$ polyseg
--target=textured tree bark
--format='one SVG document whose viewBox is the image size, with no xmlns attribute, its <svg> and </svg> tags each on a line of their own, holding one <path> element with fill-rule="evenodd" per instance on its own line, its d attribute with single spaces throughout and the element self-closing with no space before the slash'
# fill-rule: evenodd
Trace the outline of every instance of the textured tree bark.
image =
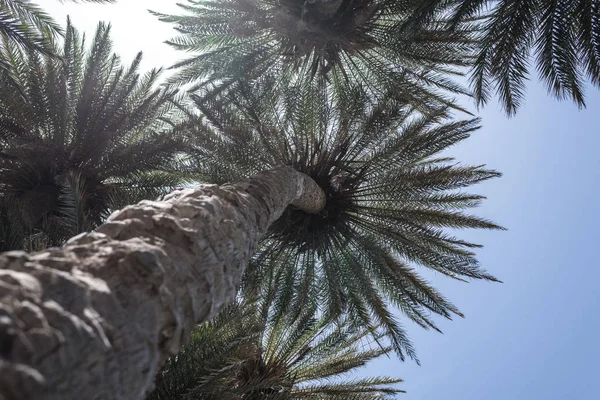
<svg viewBox="0 0 600 400">
<path fill-rule="evenodd" d="M 290 203 L 308 212 L 319 212 L 325 204 L 325 195 L 312 179 L 287 167 L 279 167 L 232 185 L 209 185 L 173 192 L 159 201 L 144 201 L 117 212 L 95 232 L 74 237 L 62 247 L 34 254 L 11 252 L 0 255 L 0 400 L 53 399 L 142 399 L 152 386 L 155 373 L 163 360 L 178 351 L 196 324 L 210 319 L 232 300 L 246 264 L 259 239 Z"/>
</svg>

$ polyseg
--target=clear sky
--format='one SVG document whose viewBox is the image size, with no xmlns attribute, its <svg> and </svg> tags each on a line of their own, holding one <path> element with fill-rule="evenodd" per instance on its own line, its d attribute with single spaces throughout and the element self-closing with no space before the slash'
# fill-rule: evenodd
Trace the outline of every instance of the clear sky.
<svg viewBox="0 0 600 400">
<path fill-rule="evenodd" d="M 466 284 L 430 275 L 436 286 L 462 309 L 467 318 L 441 323 L 444 333 L 427 332 L 407 323 L 422 363 L 420 367 L 411 362 L 401 363 L 395 359 L 381 360 L 369 367 L 367 373 L 399 376 L 407 381 L 401 386 L 409 392 L 400 398 L 419 400 L 551 400 L 555 399 L 588 400 L 600 398 L 598 381 L 600 353 L 600 241 L 598 212 L 600 189 L 600 92 L 588 88 L 588 109 L 580 111 L 570 102 L 559 102 L 547 96 L 544 86 L 534 81 L 530 84 L 525 105 L 513 119 L 506 118 L 494 102 L 482 110 L 483 128 L 452 151 L 459 161 L 487 165 L 504 173 L 503 177 L 476 187 L 489 198 L 477 212 L 510 229 L 506 232 L 463 232 L 464 237 L 485 245 L 479 253 L 481 263 L 505 283 L 499 284 L 476 282 Z M 147 8 L 164 12 L 177 10 L 174 0 L 119 0 L 116 5 L 62 4 L 56 0 L 37 1 L 59 20 L 64 21 L 69 13 L 75 26 L 92 34 L 99 19 L 112 22 L 116 50 L 127 62 L 141 49 L 145 55 L 144 68 L 171 64 L 181 56 L 161 42 L 173 36 L 175 31 L 146 12 Z"/>
</svg>

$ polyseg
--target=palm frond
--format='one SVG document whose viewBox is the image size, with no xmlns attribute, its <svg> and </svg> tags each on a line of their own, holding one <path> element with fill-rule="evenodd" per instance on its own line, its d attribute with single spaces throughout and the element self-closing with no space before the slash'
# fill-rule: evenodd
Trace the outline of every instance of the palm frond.
<svg viewBox="0 0 600 400">
<path fill-rule="evenodd" d="M 28 50 L 34 50 L 50 55 L 55 54 L 51 38 L 55 38 L 63 32 L 60 26 L 54 22 L 50 15 L 46 13 L 43 9 L 30 0 L 0 0 L 0 36 L 6 38 Z"/>
<path fill-rule="evenodd" d="M 340 398 L 361 400 L 386 398 L 391 399 L 403 391 L 394 387 L 401 379 L 378 377 L 351 380 L 343 379 L 344 375 L 391 351 L 391 348 L 375 348 L 367 338 L 370 333 L 369 329 L 357 330 L 340 321 L 333 322 L 323 318 L 315 318 L 310 307 L 293 320 L 286 316 L 276 316 L 269 300 L 256 301 L 240 301 L 219 314 L 215 319 L 197 328 L 192 338 L 179 354 L 169 359 L 157 375 L 155 388 L 148 398 L 154 400 L 179 398 L 184 399 L 255 399 Z"/>
<path fill-rule="evenodd" d="M 600 43 L 600 6 L 595 0 L 530 0 L 518 1 L 502 0 L 498 1 L 482 0 L 429 0 L 419 2 L 414 13 L 404 27 L 414 27 L 430 20 L 440 7 L 446 7 L 451 10 L 448 26 L 451 30 L 460 23 L 483 18 L 483 33 L 478 41 L 478 53 L 471 76 L 472 86 L 478 105 L 485 105 L 494 91 L 499 95 L 501 103 L 508 115 L 514 115 L 522 102 L 531 64 L 535 61 L 537 70 L 553 96 L 559 99 L 569 98 L 580 107 L 586 107 L 583 87 L 586 80 L 590 80 L 594 86 L 600 87 Z"/>
<path fill-rule="evenodd" d="M 422 116 L 390 93 L 373 106 L 360 90 L 345 94 L 345 102 L 341 105 L 317 84 L 292 87 L 282 94 L 273 90 L 274 81 L 269 76 L 256 84 L 238 83 L 225 95 L 193 98 L 205 117 L 195 128 L 196 143 L 190 157 L 201 180 L 222 184 L 280 164 L 289 165 L 313 178 L 327 194 L 327 205 L 321 214 L 313 215 L 290 207 L 272 226 L 257 252 L 255 266 L 261 272 L 249 271 L 242 290 L 252 292 L 254 285 L 277 287 L 274 300 L 280 313 L 295 315 L 309 303 L 308 298 L 317 299 L 321 312 L 328 316 L 350 315 L 361 326 L 379 325 L 388 335 L 400 357 L 417 357 L 393 309 L 401 310 L 405 316 L 426 328 L 438 329 L 430 314 L 446 317 L 461 315 L 457 308 L 417 275 L 412 265 L 425 267 L 457 279 L 497 280 L 480 268 L 473 252 L 477 245 L 457 239 L 446 231 L 468 228 L 499 229 L 499 225 L 464 212 L 480 203 L 483 197 L 463 192 L 464 188 L 501 175 L 482 166 L 464 166 L 441 154 L 453 145 L 469 137 L 478 127 L 478 120 L 448 121 L 448 109 Z"/>
</svg>

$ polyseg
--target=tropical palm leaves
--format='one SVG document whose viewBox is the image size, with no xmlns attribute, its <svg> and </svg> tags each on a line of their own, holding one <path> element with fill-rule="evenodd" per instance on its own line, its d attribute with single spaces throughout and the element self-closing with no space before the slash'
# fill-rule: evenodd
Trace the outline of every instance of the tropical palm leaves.
<svg viewBox="0 0 600 400">
<path fill-rule="evenodd" d="M 416 105 L 426 112 L 442 104 L 457 106 L 444 96 L 449 93 L 467 93 L 464 88 L 450 78 L 461 73 L 463 67 L 471 65 L 478 26 L 473 22 L 461 23 L 452 30 L 445 29 L 445 9 L 437 9 L 433 18 L 411 30 L 401 29 L 412 13 L 415 1 L 379 0 L 354 0 L 334 1 L 272 0 L 264 1 L 242 0 L 206 1 L 190 0 L 181 7 L 188 15 L 173 16 L 157 14 L 161 20 L 172 23 L 182 35 L 168 42 L 173 47 L 194 54 L 174 66 L 180 70 L 173 81 L 180 83 L 199 82 L 213 84 L 218 82 L 222 88 L 240 79 L 251 80 L 265 73 L 279 76 L 281 84 L 289 84 L 299 79 L 312 79 L 329 82 L 331 87 L 338 93 L 349 85 L 362 88 L 376 98 L 390 86 L 395 87 L 396 95 L 405 103 Z"/>
<path fill-rule="evenodd" d="M 414 23 L 426 21 L 437 7 L 447 7 L 449 3 L 453 3 L 452 24 L 481 13 L 486 16 L 485 33 L 481 42 L 471 80 L 478 104 L 483 105 L 489 100 L 492 91 L 497 92 L 504 108 L 510 116 L 516 112 L 523 100 L 525 83 L 528 78 L 532 55 L 534 56 L 537 69 L 549 92 L 559 99 L 570 98 L 580 106 L 585 106 L 583 86 L 587 80 L 600 87 L 600 4 L 593 0 L 527 0 L 521 1 L 501 0 L 497 1 L 483 0 L 429 0 L 423 2 L 417 13 L 413 16 Z M 484 8 L 490 6 L 491 10 Z"/>
<path fill-rule="evenodd" d="M 488 27 L 473 77 L 478 100 L 483 105 L 488 99 L 493 83 L 508 114 L 514 114 L 522 102 L 524 85 L 528 75 L 529 55 L 533 52 L 539 73 L 551 93 L 558 98 L 570 98 L 580 106 L 585 106 L 583 87 L 584 81 L 588 79 L 596 86 L 600 86 L 600 4 L 590 0 L 529 0 L 520 2 L 500 1 L 494 8 L 489 19 Z"/>
<path fill-rule="evenodd" d="M 34 2 L 30 0 L 0 0 L 0 48 L 6 48 L 9 44 L 14 45 L 15 44 L 29 51 L 38 51 L 44 54 L 57 56 L 56 51 L 53 46 L 53 40 L 63 34 L 61 27 L 40 7 Z M 11 82 L 8 60 L 4 58 L 4 54 L 0 53 L 0 84 L 4 82 Z M 113 0 L 80 0 L 83 2 L 90 2 L 107 3 L 115 1 Z"/>
<path fill-rule="evenodd" d="M 370 345 L 368 329 L 354 329 L 346 324 L 335 324 L 323 318 L 315 318 L 313 312 L 307 312 L 293 321 L 282 316 L 276 317 L 264 303 L 239 302 L 227 309 L 210 322 L 199 327 L 190 341 L 178 355 L 169 359 L 157 376 L 155 390 L 149 395 L 148 400 L 179 399 L 234 400 L 238 399 L 251 400 L 319 399 L 348 400 L 392 399 L 396 393 L 403 392 L 391 386 L 402 380 L 386 377 L 377 377 L 361 379 L 348 379 L 344 376 L 379 356 L 390 352 L 391 348 L 381 348 Z"/>
<path fill-rule="evenodd" d="M 0 37 L 4 40 L 9 40 L 25 49 L 41 51 L 51 55 L 53 51 L 51 39 L 61 33 L 61 27 L 54 22 L 52 18 L 37 5 L 29 0 L 0 0 Z"/>
<path fill-rule="evenodd" d="M 327 206 L 321 214 L 313 215 L 291 208 L 273 225 L 256 254 L 257 270 L 248 271 L 244 290 L 253 291 L 264 282 L 266 274 L 276 274 L 273 283 L 278 288 L 276 303 L 282 312 L 295 313 L 316 300 L 322 313 L 332 318 L 346 313 L 359 326 L 379 325 L 387 333 L 400 357 L 415 357 L 414 350 L 392 311 L 391 304 L 422 327 L 437 329 L 431 313 L 444 316 L 461 315 L 458 309 L 415 273 L 414 266 L 423 266 L 457 279 L 496 279 L 480 269 L 472 251 L 477 245 L 457 239 L 444 230 L 466 228 L 498 229 L 497 225 L 462 211 L 477 206 L 483 197 L 461 191 L 466 187 L 500 175 L 481 166 L 461 166 L 441 152 L 467 138 L 478 126 L 478 120 L 450 122 L 445 108 L 427 116 L 419 116 L 408 106 L 395 100 L 393 93 L 381 98 L 377 105 L 370 105 L 360 90 L 347 94 L 344 105 L 334 101 L 317 85 L 294 86 L 280 94 L 273 90 L 276 80 L 267 78 L 255 85 L 239 83 L 220 99 L 195 97 L 196 103 L 204 115 L 204 120 L 190 122 L 198 130 L 197 145 L 193 158 L 199 172 L 209 182 L 233 181 L 247 175 L 281 164 L 289 165 L 311 176 L 327 194 Z"/>
<path fill-rule="evenodd" d="M 129 68 L 121 67 L 117 56 L 111 53 L 110 26 L 100 23 L 89 51 L 84 40 L 68 22 L 60 58 L 40 55 L 36 50 L 24 51 L 15 42 L 7 42 L 0 51 L 8 62 L 13 83 L 0 86 L 0 195 L 3 206 L 19 210 L 18 222 L 13 222 L 27 235 L 43 234 L 48 244 L 56 245 L 77 233 L 94 228 L 114 209 L 145 198 L 157 196 L 180 182 L 182 177 L 172 172 L 173 156 L 185 148 L 183 136 L 173 133 L 177 106 L 176 89 L 155 87 L 161 70 L 153 70 L 140 77 L 137 71 L 141 58 L 140 53 Z M 5 238 L 3 245 L 5 250 L 16 245 L 13 237 L 10 247 Z M 16 216 L 14 211 L 4 211 L 4 215 Z"/>
</svg>

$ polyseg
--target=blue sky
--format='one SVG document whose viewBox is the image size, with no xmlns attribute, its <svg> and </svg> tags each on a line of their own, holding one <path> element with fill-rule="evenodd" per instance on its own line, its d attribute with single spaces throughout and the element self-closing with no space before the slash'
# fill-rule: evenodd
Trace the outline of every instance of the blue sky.
<svg viewBox="0 0 600 400">
<path fill-rule="evenodd" d="M 380 362 L 381 370 L 402 376 L 411 399 L 486 399 L 564 399 L 583 400 L 599 398 L 595 383 L 600 355 L 598 332 L 600 325 L 600 302 L 597 289 L 600 273 L 597 268 L 600 255 L 598 226 L 600 221 L 597 211 L 600 177 L 598 112 L 600 108 L 600 93 L 590 90 L 587 110 L 579 111 L 570 103 L 557 101 L 547 96 L 541 84 L 532 82 L 527 93 L 527 103 L 515 118 L 507 119 L 494 104 L 482 110 L 483 128 L 454 150 L 460 161 L 484 163 L 504 173 L 503 178 L 480 185 L 480 192 L 489 198 L 478 212 L 508 228 L 507 232 L 466 232 L 467 237 L 486 246 L 479 253 L 480 262 L 505 283 L 499 284 L 476 282 L 467 284 L 434 277 L 435 285 L 459 306 L 467 318 L 442 324 L 444 335 L 410 329 L 422 363 L 421 368 L 408 363 L 399 365 L 392 361 Z"/>
<path fill-rule="evenodd" d="M 483 128 L 451 151 L 460 162 L 487 165 L 502 172 L 505 176 L 478 186 L 476 191 L 489 197 L 478 213 L 508 228 L 507 232 L 463 232 L 461 236 L 486 246 L 478 254 L 483 266 L 502 280 L 502 284 L 479 282 L 464 284 L 433 275 L 427 275 L 466 314 L 466 319 L 439 322 L 445 334 L 424 331 L 411 324 L 406 324 L 422 363 L 420 367 L 411 362 L 401 363 L 394 358 L 377 361 L 365 371 L 371 375 L 381 374 L 402 377 L 406 381 L 401 387 L 409 392 L 400 398 L 419 400 L 551 400 L 555 399 L 586 400 L 596 399 L 600 390 L 596 382 L 600 355 L 600 297 L 597 288 L 600 284 L 600 244 L 598 202 L 600 179 L 600 92 L 589 87 L 587 100 L 588 108 L 580 111 L 570 102 L 560 102 L 548 96 L 544 87 L 535 81 L 529 85 L 526 103 L 515 118 L 507 119 L 494 102 L 482 110 Z M 173 36 L 173 30 L 145 12 L 146 8 L 167 12 L 175 9 L 173 0 L 120 0 L 116 5 L 64 4 L 54 0 L 38 1 L 59 20 L 64 21 L 68 12 L 77 27 L 91 34 L 98 20 L 112 21 L 116 52 L 126 61 L 130 61 L 138 50 L 145 50 L 144 68 L 172 64 L 180 55 L 160 42 Z"/>
</svg>

